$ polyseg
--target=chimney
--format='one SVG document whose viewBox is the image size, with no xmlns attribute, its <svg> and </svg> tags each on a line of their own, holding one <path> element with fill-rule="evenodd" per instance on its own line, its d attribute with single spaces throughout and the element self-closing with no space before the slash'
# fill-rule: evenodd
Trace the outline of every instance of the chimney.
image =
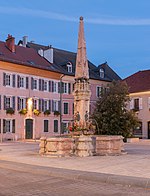
<svg viewBox="0 0 150 196">
<path fill-rule="evenodd" d="M 26 47 L 27 46 L 27 42 L 28 36 L 24 36 L 23 39 L 23 45 L 21 46 Z"/>
<path fill-rule="evenodd" d="M 11 52 L 15 53 L 15 38 L 11 36 L 13 35 L 8 34 L 8 38 L 6 40 L 6 46 Z"/>
<path fill-rule="evenodd" d="M 46 59 L 51 63 L 53 63 L 53 49 L 51 45 L 50 45 L 48 49 L 44 51 L 44 58 Z"/>
</svg>

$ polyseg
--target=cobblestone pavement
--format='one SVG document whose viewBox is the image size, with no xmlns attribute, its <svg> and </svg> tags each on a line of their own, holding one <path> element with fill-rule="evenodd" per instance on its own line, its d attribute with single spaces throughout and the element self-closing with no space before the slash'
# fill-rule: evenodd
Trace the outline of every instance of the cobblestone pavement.
<svg viewBox="0 0 150 196">
<path fill-rule="evenodd" d="M 42 170 L 41 169 L 39 173 L 39 166 L 15 163 L 13 162 L 7 162 L 8 168 L 4 168 L 6 167 L 5 161 L 0 161 L 0 196 L 71 196 L 127 196 L 150 196 L 150 190 L 143 189 L 139 188 L 134 188 L 125 186 L 108 184 L 83 180 L 65 179 L 67 178 L 50 176 L 48 173 L 46 174 L 44 166 L 43 169 L 44 169 L 43 174 L 41 174 Z M 48 172 L 48 168 L 47 169 Z"/>
</svg>

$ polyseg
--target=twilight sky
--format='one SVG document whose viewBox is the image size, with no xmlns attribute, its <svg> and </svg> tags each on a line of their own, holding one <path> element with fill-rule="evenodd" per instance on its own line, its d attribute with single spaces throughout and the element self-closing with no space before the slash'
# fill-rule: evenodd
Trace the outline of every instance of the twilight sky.
<svg viewBox="0 0 150 196">
<path fill-rule="evenodd" d="M 87 50 L 87 55 L 89 60 L 96 65 L 100 64 L 107 61 L 110 67 L 116 71 L 120 77 L 124 78 L 140 70 L 150 69 L 150 0 L 18 0 L 0 0 L 0 40 L 4 41 L 8 34 L 12 34 L 16 39 L 16 44 L 25 35 L 27 35 L 29 41 L 34 41 L 39 44 L 50 45 L 50 44 L 54 47 L 74 52 L 77 52 L 77 41 L 79 21 L 80 16 L 84 16 L 85 35 Z"/>
</svg>

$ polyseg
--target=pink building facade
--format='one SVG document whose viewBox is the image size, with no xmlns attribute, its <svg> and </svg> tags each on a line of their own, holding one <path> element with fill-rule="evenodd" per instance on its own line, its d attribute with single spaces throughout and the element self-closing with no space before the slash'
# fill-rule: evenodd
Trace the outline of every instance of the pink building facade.
<svg viewBox="0 0 150 196">
<path fill-rule="evenodd" d="M 74 114 L 74 98 L 72 94 L 74 87 L 74 81 L 76 58 L 76 53 L 74 53 L 58 49 L 44 46 L 27 42 L 26 37 L 16 45 L 13 37 L 9 35 L 6 42 L 0 42 L 0 136 L 1 140 L 14 139 L 12 140 L 25 139 L 38 139 L 43 136 L 47 137 L 55 135 L 61 135 L 67 132 L 68 123 L 73 120 Z M 91 95 L 90 104 L 90 114 L 93 112 L 95 103 L 101 92 L 102 88 L 104 88 L 113 80 L 120 80 L 119 76 L 105 63 L 97 67 L 88 61 L 90 80 Z M 32 110 L 29 112 L 29 100 L 32 100 Z"/>
</svg>

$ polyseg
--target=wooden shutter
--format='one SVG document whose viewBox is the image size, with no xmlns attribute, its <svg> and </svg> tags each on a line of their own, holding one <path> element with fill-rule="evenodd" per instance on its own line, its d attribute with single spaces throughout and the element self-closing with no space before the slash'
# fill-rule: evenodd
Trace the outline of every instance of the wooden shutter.
<svg viewBox="0 0 150 196">
<path fill-rule="evenodd" d="M 29 87 L 29 79 L 30 78 L 26 77 L 26 89 L 30 88 Z"/>
<path fill-rule="evenodd" d="M 39 91 L 43 90 L 42 89 L 42 81 L 43 80 L 39 79 Z"/>
<path fill-rule="evenodd" d="M 15 133 L 15 119 L 13 119 L 12 122 L 12 133 Z"/>
<path fill-rule="evenodd" d="M 42 109 L 42 101 L 43 100 L 39 99 L 39 110 L 41 113 Z"/>
<path fill-rule="evenodd" d="M 17 75 L 17 87 L 20 88 L 20 77 L 21 76 Z"/>
<path fill-rule="evenodd" d="M 33 91 L 33 80 L 34 80 L 32 76 L 31 78 L 31 88 Z"/>
<path fill-rule="evenodd" d="M 3 73 L 3 86 L 6 86 L 6 73 Z"/>
<path fill-rule="evenodd" d="M 54 92 L 54 82 L 52 80 L 52 92 Z"/>
<path fill-rule="evenodd" d="M 7 120 L 3 119 L 3 133 L 6 133 L 6 121 Z"/>
<path fill-rule="evenodd" d="M 13 96 L 12 99 L 12 107 L 15 111 L 15 96 Z"/>
<path fill-rule="evenodd" d="M 58 111 L 61 112 L 61 103 L 62 102 L 58 101 Z"/>
<path fill-rule="evenodd" d="M 134 99 L 131 99 L 130 102 L 130 110 L 134 109 Z"/>
<path fill-rule="evenodd" d="M 49 109 L 51 112 L 51 100 L 49 100 Z"/>
<path fill-rule="evenodd" d="M 44 112 L 44 100 L 42 98 L 42 112 Z"/>
<path fill-rule="evenodd" d="M 61 92 L 60 85 L 62 83 L 58 82 L 58 93 L 60 93 Z"/>
<path fill-rule="evenodd" d="M 54 100 L 52 100 L 52 112 L 54 112 Z"/>
<path fill-rule="evenodd" d="M 139 108 L 140 110 L 143 109 L 142 98 L 139 98 Z"/>
<path fill-rule="evenodd" d="M 4 98 L 3 102 L 4 106 L 4 110 L 6 110 L 6 96 L 2 97 Z"/>
<path fill-rule="evenodd" d="M 71 94 L 71 83 L 68 83 L 68 93 Z"/>
<path fill-rule="evenodd" d="M 17 97 L 17 110 L 19 111 L 21 108 L 20 101 L 20 97 Z"/>
<path fill-rule="evenodd" d="M 61 85 L 61 93 L 64 93 L 64 82 L 62 82 Z"/>
<path fill-rule="evenodd" d="M 12 86 L 15 87 L 16 86 L 15 82 L 16 84 L 16 77 L 14 73 L 12 76 L 12 80 L 13 80 L 12 82 Z"/>
<path fill-rule="evenodd" d="M 42 80 L 42 86 L 41 90 L 44 91 L 44 80 Z"/>
<path fill-rule="evenodd" d="M 49 83 L 49 92 L 53 91 L 52 90 L 51 87 L 52 85 L 50 80 Z"/>
</svg>

